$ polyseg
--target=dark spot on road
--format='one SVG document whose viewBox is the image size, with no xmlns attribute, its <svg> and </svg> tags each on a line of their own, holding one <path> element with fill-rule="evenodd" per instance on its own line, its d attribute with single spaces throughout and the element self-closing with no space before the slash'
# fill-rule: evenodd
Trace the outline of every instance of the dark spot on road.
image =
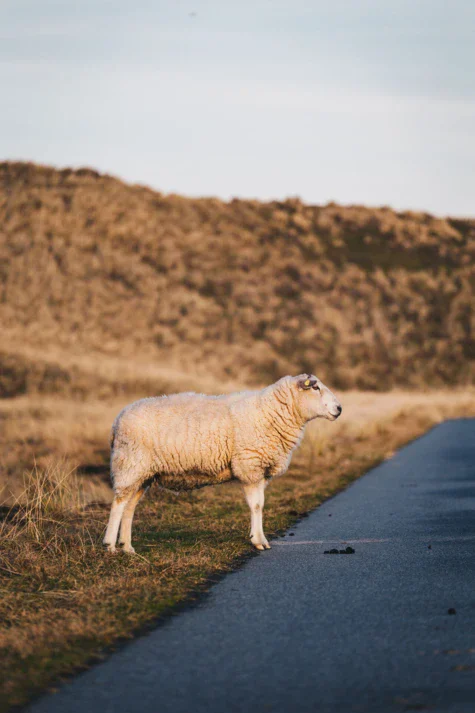
<svg viewBox="0 0 475 713">
<path fill-rule="evenodd" d="M 450 669 L 451 672 L 458 671 L 475 671 L 475 666 L 471 665 L 460 664 L 455 666 Z"/>
<path fill-rule="evenodd" d="M 447 613 L 450 615 L 455 615 L 456 613 L 456 612 L 455 608 L 449 608 Z"/>
<path fill-rule="evenodd" d="M 290 532 L 289 535 L 289 536 L 293 536 L 296 534 L 294 532 Z"/>
<path fill-rule="evenodd" d="M 351 554 L 355 553 L 355 550 L 351 547 L 349 546 L 344 549 L 339 550 L 335 548 L 334 548 L 330 550 L 326 550 L 325 549 L 324 554 Z"/>
<path fill-rule="evenodd" d="M 428 548 L 430 551 L 432 548 L 432 547 L 429 543 Z"/>
<path fill-rule="evenodd" d="M 329 515 L 328 513 L 328 517 L 331 517 L 332 516 L 331 512 Z"/>
<path fill-rule="evenodd" d="M 433 707 L 429 705 L 422 699 L 425 697 L 422 693 L 416 692 L 416 693 L 407 697 L 397 697 L 394 702 L 404 706 L 404 711 L 418 711 L 429 710 Z"/>
</svg>

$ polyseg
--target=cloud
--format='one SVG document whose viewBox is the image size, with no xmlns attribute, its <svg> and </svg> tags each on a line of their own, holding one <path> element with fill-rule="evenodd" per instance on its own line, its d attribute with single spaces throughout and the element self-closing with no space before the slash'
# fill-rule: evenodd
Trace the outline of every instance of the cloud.
<svg viewBox="0 0 475 713">
<path fill-rule="evenodd" d="M 380 4 L 376 25 L 355 24 L 322 4 L 317 31 L 311 3 L 297 2 L 296 17 L 289 18 L 290 30 L 282 22 L 289 14 L 283 1 L 271 20 L 282 23 L 276 33 L 265 24 L 265 2 L 256 4 L 256 21 L 248 33 L 243 28 L 253 6 L 227 8 L 223 3 L 210 20 L 217 3 L 199 3 L 197 22 L 188 21 L 185 4 L 139 3 L 137 12 L 119 1 L 116 5 L 99 2 L 100 12 L 88 1 L 85 17 L 76 25 L 71 16 L 46 14 L 42 24 L 34 25 L 31 17 L 7 31 L 26 33 L 20 43 L 11 38 L 0 47 L 0 78 L 3 94 L 0 134 L 2 156 L 28 158 L 58 164 L 88 164 L 134 181 L 147 182 L 160 189 L 193 194 L 280 196 L 298 193 L 307 200 L 382 203 L 456 213 L 473 212 L 469 186 L 475 170 L 475 102 L 469 73 L 459 71 L 465 56 L 455 42 L 458 36 L 448 37 L 443 56 L 430 28 L 424 28 L 424 41 L 405 30 L 411 5 L 404 0 L 385 36 L 376 31 L 388 13 Z M 368 0 L 368 12 L 377 7 Z M 309 23 L 300 22 L 307 12 Z"/>
</svg>

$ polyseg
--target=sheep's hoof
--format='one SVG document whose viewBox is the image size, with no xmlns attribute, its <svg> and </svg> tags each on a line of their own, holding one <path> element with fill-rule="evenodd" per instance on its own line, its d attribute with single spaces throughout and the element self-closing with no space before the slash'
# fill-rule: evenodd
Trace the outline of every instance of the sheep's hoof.
<svg viewBox="0 0 475 713">
<path fill-rule="evenodd" d="M 114 553 L 116 550 L 115 545 L 113 545 L 109 543 L 104 542 L 103 545 L 104 548 L 106 552 L 110 553 Z"/>
<path fill-rule="evenodd" d="M 263 551 L 267 549 L 270 549 L 270 546 L 267 541 L 264 543 L 255 544 L 253 543 L 255 548 L 260 551 Z"/>
<path fill-rule="evenodd" d="M 129 545 L 131 546 L 123 546 L 123 551 L 130 554 L 135 554 L 135 550 L 133 546 Z"/>
</svg>

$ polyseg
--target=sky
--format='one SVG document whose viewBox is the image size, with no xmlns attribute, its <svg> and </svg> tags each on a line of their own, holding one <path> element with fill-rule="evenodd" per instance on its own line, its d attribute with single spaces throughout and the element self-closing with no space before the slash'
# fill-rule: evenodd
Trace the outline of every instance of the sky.
<svg viewBox="0 0 475 713">
<path fill-rule="evenodd" d="M 88 166 L 134 183 L 145 184 L 165 193 L 272 199 L 299 196 L 308 203 L 358 203 L 463 216 L 475 216 L 475 2 L 469 0 L 167 0 L 0 0 L 0 159 L 27 160 L 58 166 Z"/>
</svg>

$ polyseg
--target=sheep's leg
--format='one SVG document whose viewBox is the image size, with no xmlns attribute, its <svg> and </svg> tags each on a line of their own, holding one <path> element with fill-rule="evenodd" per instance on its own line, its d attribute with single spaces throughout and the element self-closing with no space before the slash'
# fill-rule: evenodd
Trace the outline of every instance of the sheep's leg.
<svg viewBox="0 0 475 713">
<path fill-rule="evenodd" d="M 259 483 L 247 485 L 243 486 L 246 499 L 251 512 L 251 531 L 250 535 L 252 544 L 259 550 L 270 549 L 270 546 L 264 534 L 262 520 L 264 504 L 264 491 L 266 486 L 266 482 L 263 478 Z"/>
<path fill-rule="evenodd" d="M 135 508 L 147 488 L 141 487 L 127 502 L 120 525 L 120 533 L 119 542 L 125 552 L 134 553 L 135 551 L 131 543 L 132 524 Z"/>
<path fill-rule="evenodd" d="M 109 521 L 103 543 L 110 552 L 114 552 L 120 523 L 124 510 L 127 504 L 127 499 L 118 499 L 115 495 L 111 508 Z"/>
</svg>

